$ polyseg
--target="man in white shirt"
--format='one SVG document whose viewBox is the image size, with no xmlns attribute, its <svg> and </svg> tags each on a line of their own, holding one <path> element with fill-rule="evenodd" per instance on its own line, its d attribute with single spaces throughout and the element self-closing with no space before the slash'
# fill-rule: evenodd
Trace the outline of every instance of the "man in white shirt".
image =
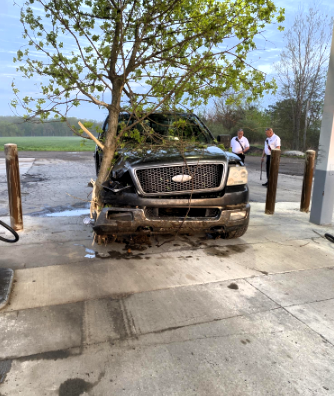
<svg viewBox="0 0 334 396">
<path fill-rule="evenodd" d="M 247 138 L 243 136 L 243 130 L 241 129 L 237 132 L 237 136 L 232 138 L 231 140 L 230 147 L 232 148 L 232 152 L 240 157 L 240 158 L 244 163 L 245 161 L 245 153 L 249 150 L 250 146 Z"/>
<path fill-rule="evenodd" d="M 265 132 L 267 137 L 264 144 L 264 148 L 261 161 L 262 162 L 264 161 L 264 157 L 266 154 L 266 164 L 267 182 L 261 185 L 266 187 L 268 185 L 269 177 L 270 162 L 271 156 L 271 150 L 274 149 L 280 149 L 281 145 L 281 139 L 273 132 L 272 128 L 267 128 Z"/>
</svg>

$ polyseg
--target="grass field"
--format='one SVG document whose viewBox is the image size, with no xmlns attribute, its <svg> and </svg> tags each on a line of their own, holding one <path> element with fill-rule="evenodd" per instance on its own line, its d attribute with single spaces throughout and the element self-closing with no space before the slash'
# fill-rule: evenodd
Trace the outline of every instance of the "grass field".
<svg viewBox="0 0 334 396">
<path fill-rule="evenodd" d="M 79 137 L 72 136 L 72 137 L 39 137 L 0 137 L 0 149 L 4 150 L 3 149 L 3 145 L 7 143 L 12 143 L 17 144 L 19 151 L 62 151 L 67 152 L 90 151 L 94 151 L 95 143 L 86 139 L 82 139 Z M 253 152 L 252 153 L 248 153 L 248 155 L 261 155 L 261 153 Z M 256 147 L 263 149 L 263 145 L 254 145 L 253 148 Z"/>
<path fill-rule="evenodd" d="M 3 145 L 8 143 L 12 143 L 17 144 L 19 151 L 66 151 L 70 152 L 87 151 L 93 151 L 95 146 L 94 142 L 79 138 L 74 136 L 72 137 L 0 137 L 0 146 L 3 150 Z"/>
</svg>

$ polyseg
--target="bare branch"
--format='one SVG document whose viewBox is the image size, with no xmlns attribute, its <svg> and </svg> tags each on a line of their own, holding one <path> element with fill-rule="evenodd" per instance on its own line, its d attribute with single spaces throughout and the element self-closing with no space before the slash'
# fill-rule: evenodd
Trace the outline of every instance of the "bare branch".
<svg viewBox="0 0 334 396">
<path fill-rule="evenodd" d="M 89 130 L 79 121 L 78 123 L 81 128 L 90 138 L 92 140 L 103 150 L 104 150 L 104 146 Z"/>
</svg>

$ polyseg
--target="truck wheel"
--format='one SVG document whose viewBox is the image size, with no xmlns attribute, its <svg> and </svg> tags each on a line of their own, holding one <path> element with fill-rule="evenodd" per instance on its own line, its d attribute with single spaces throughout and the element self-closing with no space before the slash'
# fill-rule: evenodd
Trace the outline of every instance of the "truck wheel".
<svg viewBox="0 0 334 396">
<path fill-rule="evenodd" d="M 240 236 L 244 235 L 248 228 L 248 224 L 243 226 L 242 226 L 236 229 L 225 233 L 224 238 L 225 239 L 232 239 L 242 237 Z"/>
</svg>

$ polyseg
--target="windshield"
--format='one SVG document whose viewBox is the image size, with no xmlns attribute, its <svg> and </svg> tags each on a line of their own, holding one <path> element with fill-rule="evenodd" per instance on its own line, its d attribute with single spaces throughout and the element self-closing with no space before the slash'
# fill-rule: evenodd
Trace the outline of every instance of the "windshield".
<svg viewBox="0 0 334 396">
<path fill-rule="evenodd" d="M 155 113 L 150 115 L 140 123 L 138 123 L 133 127 L 136 129 L 142 134 L 146 134 L 145 132 L 152 130 L 159 136 L 163 139 L 174 141 L 185 140 L 193 142 L 208 143 L 213 140 L 208 131 L 196 116 L 183 114 L 160 114 Z M 122 114 L 120 117 L 120 124 L 123 120 L 126 126 L 133 124 L 134 120 L 130 118 L 128 114 Z M 160 139 L 154 139 L 152 136 L 149 143 L 158 143 Z M 123 139 L 128 140 L 129 134 L 126 134 Z M 119 130 L 122 128 L 119 124 Z"/>
<path fill-rule="evenodd" d="M 196 142 L 208 143 L 210 141 L 208 132 L 197 123 L 197 119 L 192 116 L 169 115 L 159 114 L 152 114 L 148 118 L 151 128 L 157 133 L 166 137 L 170 138 L 170 140 L 192 140 Z"/>
</svg>

